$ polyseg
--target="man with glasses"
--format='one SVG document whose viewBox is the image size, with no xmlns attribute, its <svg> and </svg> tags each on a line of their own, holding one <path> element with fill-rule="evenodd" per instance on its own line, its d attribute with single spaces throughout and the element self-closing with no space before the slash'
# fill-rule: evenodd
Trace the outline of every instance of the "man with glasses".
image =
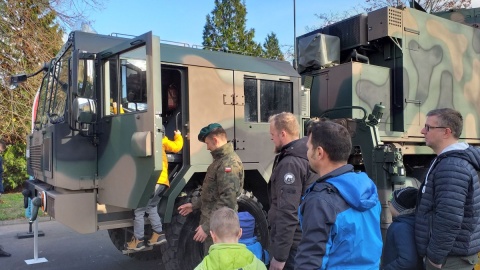
<svg viewBox="0 0 480 270">
<path fill-rule="evenodd" d="M 463 119 L 461 114 L 453 109 L 446 108 L 429 111 L 425 125 L 421 132 L 425 138 L 426 145 L 430 147 L 437 155 L 433 161 L 421 186 L 419 192 L 415 222 L 415 234 L 417 249 L 420 256 L 424 257 L 426 269 L 440 269 L 471 270 L 478 260 L 477 254 L 480 250 L 480 193 L 479 178 L 477 173 L 480 169 L 480 149 L 470 146 L 466 143 L 458 141 L 463 128 Z"/>
</svg>

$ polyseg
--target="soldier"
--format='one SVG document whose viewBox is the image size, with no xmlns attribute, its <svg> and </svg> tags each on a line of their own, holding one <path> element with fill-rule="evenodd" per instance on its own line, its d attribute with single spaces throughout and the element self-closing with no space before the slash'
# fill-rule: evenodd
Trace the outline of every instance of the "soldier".
<svg viewBox="0 0 480 270">
<path fill-rule="evenodd" d="M 424 181 L 421 186 L 417 202 L 417 209 L 415 223 L 415 234 L 417 249 L 420 256 L 425 258 L 426 269 L 453 269 L 457 270 L 472 269 L 478 260 L 477 254 L 480 250 L 480 226 L 479 222 L 480 216 L 480 190 L 478 172 L 480 168 L 480 149 L 458 141 L 463 128 L 463 117 L 458 111 L 448 108 L 433 110 L 427 113 L 427 117 L 425 125 L 421 132 L 424 136 L 426 144 L 437 154 L 428 171 Z"/>
<path fill-rule="evenodd" d="M 208 234 L 210 231 L 209 223 L 212 212 L 225 206 L 238 211 L 237 198 L 241 193 L 244 181 L 244 172 L 243 165 L 238 155 L 234 152 L 233 145 L 227 141 L 227 136 L 225 131 L 219 123 L 213 123 L 203 128 L 202 128 L 198 136 L 198 140 L 205 143 L 214 160 L 207 170 L 202 187 L 201 199 L 193 203 L 187 203 L 179 206 L 178 210 L 181 215 L 185 216 L 196 209 L 200 209 L 201 213 L 200 224 L 197 229 L 193 239 L 199 242 L 205 242 L 204 246 L 206 254 L 213 243 L 212 239 Z"/>
<path fill-rule="evenodd" d="M 274 150 L 277 155 L 274 162 L 272 175 L 268 184 L 268 191 L 270 206 L 268 214 L 268 218 L 271 228 L 270 236 L 271 234 L 270 252 L 271 260 L 269 269 L 294 269 L 294 260 L 298 245 L 301 239 L 301 230 L 299 225 L 297 212 L 302 196 L 306 189 L 315 179 L 314 174 L 309 170 L 306 144 L 308 137 L 299 139 L 299 125 L 295 116 L 291 113 L 287 112 L 283 112 L 269 117 L 271 138 L 274 144 Z"/>
</svg>

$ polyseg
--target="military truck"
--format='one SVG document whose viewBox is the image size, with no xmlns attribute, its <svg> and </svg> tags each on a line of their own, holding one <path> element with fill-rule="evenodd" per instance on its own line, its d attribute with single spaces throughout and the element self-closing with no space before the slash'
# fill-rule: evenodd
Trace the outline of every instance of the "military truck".
<svg viewBox="0 0 480 270">
<path fill-rule="evenodd" d="M 432 15 L 420 9 L 401 6 L 383 8 L 365 14 L 361 14 L 308 33 L 297 38 L 299 72 L 302 77 L 302 84 L 310 98 L 310 116 L 326 116 L 344 124 L 351 131 L 354 148 L 350 161 L 358 170 L 366 171 L 376 183 L 383 208 L 381 219 L 383 232 L 391 222 L 387 204 L 392 189 L 407 185 L 419 185 L 434 156 L 433 151 L 425 145 L 421 131 L 424 126 L 427 112 L 433 109 L 449 107 L 460 111 L 464 118 L 464 127 L 460 139 L 472 145 L 480 145 L 480 127 L 477 122 L 480 116 L 479 96 L 480 74 L 480 32 L 476 19 L 480 9 L 451 10 Z M 370 116 L 366 113 L 376 111 Z"/>
<path fill-rule="evenodd" d="M 133 209 L 145 205 L 152 193 L 162 168 L 162 139 L 164 135 L 172 139 L 174 130 L 179 129 L 183 134 L 185 143 L 181 153 L 167 155 L 169 162 L 170 187 L 163 195 L 159 208 L 168 242 L 164 253 L 159 246 L 128 255 L 141 259 L 148 259 L 163 256 L 168 269 L 189 269 L 198 264 L 203 255 L 202 244 L 193 241 L 194 231 L 199 222 L 198 212 L 182 218 L 176 210 L 179 205 L 198 198 L 199 189 L 212 158 L 204 144 L 198 141 L 197 135 L 201 128 L 213 122 L 221 123 L 244 165 L 245 171 L 244 194 L 238 198 L 239 211 L 249 211 L 256 219 L 256 236 L 265 248 L 268 244 L 268 228 L 265 212 L 268 208 L 266 188 L 274 156 L 274 150 L 270 140 L 268 117 L 283 111 L 300 111 L 300 77 L 290 63 L 161 43 L 159 38 L 149 33 L 133 38 L 110 36 L 75 31 L 69 35 L 68 40 L 54 59 L 43 67 L 44 76 L 34 107 L 33 131 L 27 138 L 28 173 L 35 179 L 26 183 L 26 195 L 34 198 L 34 204 L 42 208 L 53 218 L 80 233 L 91 233 L 101 230 L 108 230 L 111 240 L 119 250 L 123 250 L 125 242 L 130 241 L 133 231 Z M 18 84 L 31 75 L 12 76 L 12 84 Z M 147 233 L 151 230 L 148 224 Z"/>
</svg>

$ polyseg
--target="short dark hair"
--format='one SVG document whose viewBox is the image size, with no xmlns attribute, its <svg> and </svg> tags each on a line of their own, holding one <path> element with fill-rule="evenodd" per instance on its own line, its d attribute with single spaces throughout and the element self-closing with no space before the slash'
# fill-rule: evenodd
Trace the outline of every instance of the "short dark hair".
<svg viewBox="0 0 480 270">
<path fill-rule="evenodd" d="M 350 133 L 348 131 L 345 127 L 341 125 L 328 120 L 324 120 L 320 121 L 314 121 L 309 125 L 308 135 L 313 148 L 321 147 L 325 150 L 328 155 L 330 160 L 334 162 L 347 162 L 351 153 L 352 145 Z"/>
<path fill-rule="evenodd" d="M 462 134 L 463 124 L 463 118 L 460 112 L 457 111 L 451 108 L 442 108 L 440 109 L 436 109 L 432 110 L 427 113 L 427 117 L 430 116 L 436 116 L 438 117 L 439 125 L 443 127 L 447 127 L 451 129 L 452 133 L 452 134 L 456 139 L 460 138 L 461 132 Z"/>
<path fill-rule="evenodd" d="M 221 127 L 217 127 L 219 128 L 215 128 L 205 137 L 218 136 L 223 136 L 224 138 L 228 138 L 227 137 L 226 131 Z"/>
</svg>

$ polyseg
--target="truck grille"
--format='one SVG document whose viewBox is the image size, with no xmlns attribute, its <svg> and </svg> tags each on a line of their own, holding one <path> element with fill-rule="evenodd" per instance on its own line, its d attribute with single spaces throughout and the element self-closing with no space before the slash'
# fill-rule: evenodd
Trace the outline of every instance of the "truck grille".
<svg viewBox="0 0 480 270">
<path fill-rule="evenodd" d="M 34 146 L 30 147 L 30 160 L 29 158 L 30 163 L 31 164 L 29 164 L 32 169 L 36 171 L 41 171 L 42 169 L 42 146 L 40 145 L 36 146 Z"/>
</svg>

